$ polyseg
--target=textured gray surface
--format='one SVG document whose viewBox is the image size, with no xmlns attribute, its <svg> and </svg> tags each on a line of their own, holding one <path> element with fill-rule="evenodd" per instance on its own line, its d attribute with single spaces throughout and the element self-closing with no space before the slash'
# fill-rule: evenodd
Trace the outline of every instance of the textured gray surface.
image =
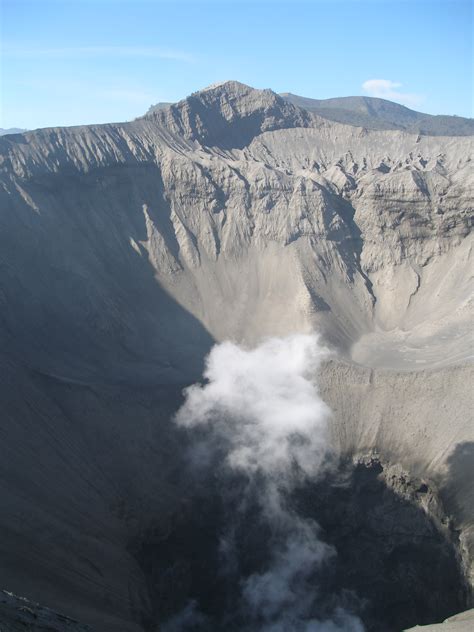
<svg viewBox="0 0 474 632">
<path fill-rule="evenodd" d="M 474 627 L 474 610 L 470 610 L 459 614 L 449 618 L 444 622 L 440 624 L 425 626 L 417 626 L 406 632 L 420 631 L 421 632 L 471 632 Z"/>
<path fill-rule="evenodd" d="M 473 138 L 421 136 L 399 131 L 373 131 L 331 122 L 296 107 L 270 91 L 257 91 L 234 81 L 207 89 L 127 124 L 48 129 L 0 139 L 0 308 L 2 443 L 0 585 L 105 630 L 142 630 L 151 611 L 145 578 L 128 545 L 160 517 L 164 525 L 183 493 L 176 486 L 179 447 L 167 421 L 179 402 L 180 386 L 200 377 L 203 358 L 215 340 L 230 338 L 250 345 L 265 336 L 319 329 L 335 353 L 319 376 L 322 394 L 334 410 L 333 433 L 335 447 L 342 452 L 362 455 L 373 452 L 435 482 L 461 535 L 466 565 L 472 560 L 473 509 L 471 475 L 473 436 L 470 358 L 472 344 L 469 275 L 472 269 L 469 224 L 474 204 Z"/>
<path fill-rule="evenodd" d="M 82 624 L 75 620 L 40 605 L 17 596 L 7 591 L 0 591 L 0 632 L 90 632 L 90 627 Z"/>
</svg>

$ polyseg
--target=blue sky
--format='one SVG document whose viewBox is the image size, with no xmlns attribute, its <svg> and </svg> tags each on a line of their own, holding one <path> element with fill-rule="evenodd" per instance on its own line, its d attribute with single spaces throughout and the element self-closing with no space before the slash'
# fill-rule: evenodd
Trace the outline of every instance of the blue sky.
<svg viewBox="0 0 474 632">
<path fill-rule="evenodd" d="M 259 88 L 270 88 L 316 98 L 364 94 L 389 98 L 425 112 L 473 116 L 472 39 L 472 5 L 470 0 L 209 0 L 1 0 L 1 102 L 0 127 L 38 127 L 129 120 L 144 113 L 152 102 L 177 100 L 216 81 L 235 79 Z"/>
</svg>

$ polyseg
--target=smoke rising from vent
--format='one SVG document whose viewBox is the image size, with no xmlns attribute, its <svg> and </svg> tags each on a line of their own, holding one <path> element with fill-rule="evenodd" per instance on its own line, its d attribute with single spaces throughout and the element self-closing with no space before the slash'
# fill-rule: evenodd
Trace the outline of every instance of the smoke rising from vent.
<svg viewBox="0 0 474 632">
<path fill-rule="evenodd" d="M 226 526 L 220 540 L 220 555 L 223 577 L 234 574 L 238 590 L 237 603 L 232 606 L 240 618 L 240 628 L 249 632 L 282 632 L 290 630 L 297 632 L 362 632 L 362 624 L 337 604 L 322 609 L 318 603 L 318 585 L 325 567 L 336 553 L 332 548 L 319 539 L 317 523 L 299 515 L 288 502 L 290 493 L 299 485 L 316 477 L 321 470 L 328 451 L 327 429 L 330 411 L 319 396 L 313 380 L 320 362 L 329 352 L 320 345 L 317 335 L 297 335 L 282 339 L 270 339 L 253 349 L 244 349 L 230 342 L 215 346 L 207 358 L 204 385 L 192 385 L 185 393 L 185 402 L 176 417 L 176 424 L 196 431 L 196 448 L 192 456 L 196 465 L 213 467 L 224 473 L 221 493 L 229 496 Z M 239 564 L 242 543 L 236 534 L 250 515 L 267 530 L 268 536 L 268 552 L 262 565 L 251 572 L 244 572 Z M 183 621 L 172 630 L 213 629 L 212 626 L 199 627 L 203 616 L 194 605 L 174 621 Z M 238 493 L 226 490 L 225 478 L 231 482 L 236 476 L 239 481 Z"/>
</svg>

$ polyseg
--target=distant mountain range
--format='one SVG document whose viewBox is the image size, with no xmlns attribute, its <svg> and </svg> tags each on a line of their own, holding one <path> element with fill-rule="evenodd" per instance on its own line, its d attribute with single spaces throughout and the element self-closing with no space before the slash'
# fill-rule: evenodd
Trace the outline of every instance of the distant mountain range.
<svg viewBox="0 0 474 632">
<path fill-rule="evenodd" d="M 465 136 L 474 135 L 474 119 L 450 115 L 432 115 L 412 110 L 402 105 L 380 98 L 359 96 L 341 97 L 325 99 L 314 99 L 300 96 L 290 93 L 280 93 L 281 97 L 286 101 L 298 107 L 316 114 L 325 119 L 341 123 L 373 130 L 403 130 L 410 133 L 433 136 Z M 147 114 L 166 108 L 173 104 L 166 102 L 160 102 L 150 107 Z"/>
<path fill-rule="evenodd" d="M 360 96 L 344 97 L 325 99 L 312 99 L 288 93 L 280 93 L 282 97 L 288 102 L 312 112 L 326 119 L 350 125 L 382 130 L 393 129 L 398 129 L 413 133 L 436 136 L 444 135 L 449 136 L 466 136 L 474 134 L 474 119 L 448 115 L 431 115 L 412 110 L 404 106 L 384 99 Z"/>
<path fill-rule="evenodd" d="M 0 136 L 3 136 L 9 134 L 13 134 L 22 133 L 28 130 L 20 128 L 0 128 Z"/>
<path fill-rule="evenodd" d="M 468 118 L 452 115 L 432 115 L 416 111 L 394 102 L 379 98 L 360 96 L 339 97 L 326 99 L 313 99 L 286 92 L 279 94 L 285 101 L 328 120 L 372 130 L 402 130 L 410 133 L 431 136 L 467 136 L 474 135 L 474 118 Z M 151 106 L 145 114 L 148 115 L 159 110 L 165 110 L 174 104 L 170 102 L 159 102 Z M 0 128 L 0 136 L 21 133 L 29 130 L 19 128 Z"/>
</svg>

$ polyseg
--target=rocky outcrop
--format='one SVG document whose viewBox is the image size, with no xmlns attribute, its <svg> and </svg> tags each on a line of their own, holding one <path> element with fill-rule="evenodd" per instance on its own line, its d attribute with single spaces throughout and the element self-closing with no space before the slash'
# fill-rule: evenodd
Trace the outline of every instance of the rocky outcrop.
<svg viewBox="0 0 474 632">
<path fill-rule="evenodd" d="M 194 94 L 182 101 L 165 108 L 158 108 L 145 116 L 186 140 L 195 141 L 204 146 L 217 146 L 222 149 L 231 148 L 242 148 L 249 144 L 253 138 L 263 132 L 285 128 L 305 127 L 311 125 L 312 117 L 308 112 L 292 105 L 270 90 L 255 90 L 239 82 L 231 81 L 211 86 Z"/>
<path fill-rule="evenodd" d="M 474 610 L 470 610 L 463 613 L 450 617 L 440 624 L 424 626 L 418 626 L 411 628 L 407 632 L 419 631 L 420 632 L 468 632 L 471 630 L 474 623 Z"/>
</svg>

